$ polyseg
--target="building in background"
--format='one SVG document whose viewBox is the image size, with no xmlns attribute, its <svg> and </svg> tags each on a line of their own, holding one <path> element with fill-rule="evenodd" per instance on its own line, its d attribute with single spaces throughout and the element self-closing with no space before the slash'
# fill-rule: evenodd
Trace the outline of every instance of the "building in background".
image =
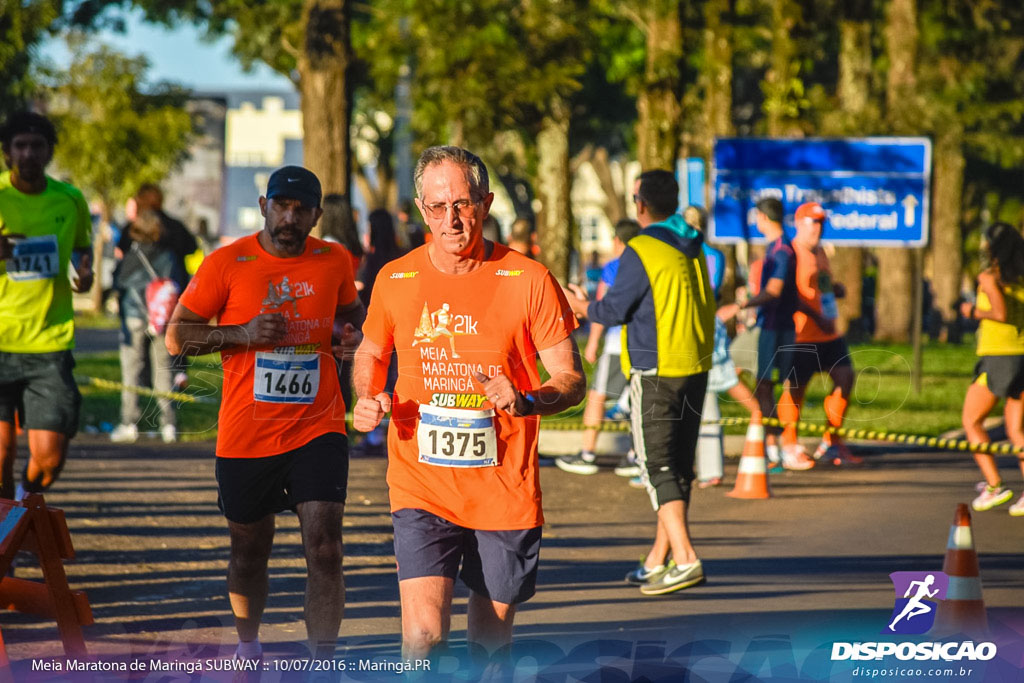
<svg viewBox="0 0 1024 683">
<path fill-rule="evenodd" d="M 167 212 L 182 221 L 191 231 L 196 232 L 201 220 L 206 220 L 211 237 L 221 234 L 224 221 L 225 181 L 226 120 L 228 109 L 228 100 L 222 95 L 195 95 L 188 101 L 186 108 L 195 123 L 197 134 L 188 151 L 188 157 L 179 169 L 161 183 L 165 196 L 164 207 Z"/>
</svg>

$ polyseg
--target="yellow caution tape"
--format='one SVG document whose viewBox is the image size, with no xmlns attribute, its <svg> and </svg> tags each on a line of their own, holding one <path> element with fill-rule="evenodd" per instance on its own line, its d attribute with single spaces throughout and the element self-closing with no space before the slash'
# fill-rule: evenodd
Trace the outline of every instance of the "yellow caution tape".
<svg viewBox="0 0 1024 683">
<path fill-rule="evenodd" d="M 798 421 L 796 425 L 799 432 L 823 435 L 828 433 L 851 439 L 888 442 L 939 449 L 992 454 L 1024 454 L 1024 448 L 1015 447 L 1011 444 L 973 443 L 967 441 L 930 436 L 862 429 L 839 428 Z M 77 383 L 118 391 L 125 390 L 144 395 L 190 403 L 215 404 L 220 402 L 215 398 L 177 392 L 161 392 L 143 387 L 134 387 L 110 380 L 76 375 Z M 542 429 L 553 431 L 575 431 L 589 428 L 580 421 L 564 419 L 547 419 L 542 421 Z M 598 426 L 589 426 L 602 432 L 630 432 L 630 422 L 606 420 Z M 740 426 L 749 424 L 750 418 L 723 418 L 713 421 L 702 421 L 703 425 Z M 781 428 L 787 426 L 776 418 L 762 418 L 763 425 Z"/>
<path fill-rule="evenodd" d="M 129 386 L 115 381 L 85 376 L 76 376 L 75 379 L 78 384 L 95 386 L 104 389 L 119 391 L 124 390 L 142 395 L 169 399 L 180 402 L 187 403 L 217 404 L 220 402 L 212 397 L 198 396 L 191 394 L 179 392 L 163 392 L 144 387 Z"/>
<path fill-rule="evenodd" d="M 1011 444 L 973 443 L 963 440 L 921 435 L 862 429 L 839 428 L 798 421 L 796 425 L 799 432 L 823 435 L 829 433 L 850 439 L 888 442 L 939 449 L 992 454 L 1024 454 L 1024 448 L 1015 447 Z M 580 430 L 588 428 L 581 422 L 573 420 L 544 420 L 541 429 L 559 431 Z M 625 432 L 630 430 L 630 423 L 626 421 L 606 421 L 598 427 L 591 427 L 600 431 Z M 712 421 L 702 421 L 703 425 L 740 426 L 749 424 L 751 418 L 723 418 Z M 762 424 L 774 427 L 786 427 L 784 423 L 774 418 L 762 418 Z"/>
</svg>

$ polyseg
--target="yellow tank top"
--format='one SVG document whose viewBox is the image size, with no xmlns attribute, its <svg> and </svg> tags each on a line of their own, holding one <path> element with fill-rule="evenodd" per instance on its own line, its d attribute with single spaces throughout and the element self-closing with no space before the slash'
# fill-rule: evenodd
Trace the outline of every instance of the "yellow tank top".
<svg viewBox="0 0 1024 683">
<path fill-rule="evenodd" d="M 1003 294 L 1007 311 L 1006 322 L 999 322 L 983 318 L 979 324 L 977 339 L 977 355 L 984 356 L 1024 355 L 1024 286 L 1016 284 L 1003 286 Z M 977 293 L 977 310 L 991 311 L 991 303 L 986 294 L 979 289 Z"/>
</svg>

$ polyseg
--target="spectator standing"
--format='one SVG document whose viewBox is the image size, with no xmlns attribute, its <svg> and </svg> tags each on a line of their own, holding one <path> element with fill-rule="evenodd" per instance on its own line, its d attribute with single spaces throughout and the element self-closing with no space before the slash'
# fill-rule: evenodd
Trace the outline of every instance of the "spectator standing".
<svg viewBox="0 0 1024 683">
<path fill-rule="evenodd" d="M 160 245 L 162 223 L 157 213 L 151 209 L 143 209 L 126 229 L 129 234 L 129 248 L 114 273 L 114 288 L 118 295 L 121 330 L 120 359 L 123 388 L 121 395 L 121 422 L 109 435 L 114 443 L 133 443 L 139 436 L 138 424 L 143 416 L 139 408 L 141 396 L 132 388 L 151 387 L 158 392 L 170 392 L 173 386 L 174 362 L 166 347 L 164 323 L 152 319 L 147 293 L 152 283 L 159 278 L 170 278 L 179 293 L 183 291 L 188 277 L 179 259 L 167 248 Z M 173 401 L 165 397 L 157 397 L 161 438 L 166 444 L 177 440 L 176 412 Z"/>
<path fill-rule="evenodd" d="M 598 470 L 596 448 L 600 425 L 605 415 L 605 401 L 610 396 L 618 400 L 629 383 L 621 368 L 621 326 L 605 327 L 599 323 L 591 322 L 583 357 L 594 366 L 594 373 L 583 416 L 584 428 L 580 453 L 573 456 L 563 456 L 556 459 L 556 465 L 564 471 L 585 475 L 595 474 Z M 620 258 L 628 242 L 640 233 L 639 223 L 630 219 L 623 219 L 616 224 L 613 242 L 613 258 L 603 268 L 595 296 L 599 301 L 614 283 L 620 264 Z M 627 455 L 615 470 L 618 475 L 631 477 L 639 474 L 639 469 Z M 603 336 L 604 344 L 599 356 L 598 349 Z"/>
<path fill-rule="evenodd" d="M 625 580 L 639 585 L 642 595 L 664 595 L 704 582 L 703 566 L 693 546 L 688 526 L 688 509 L 692 482 L 695 478 L 694 463 L 714 336 L 714 298 L 702 248 L 703 234 L 687 225 L 678 214 L 678 185 L 671 171 L 653 170 L 640 174 L 633 192 L 642 232 L 630 241 L 622 255 L 615 282 L 602 300 L 587 304 L 584 292 L 578 286 L 569 301 L 576 313 L 605 325 L 625 324 L 622 365 L 629 372 L 634 449 L 641 465 L 641 476 L 659 520 L 653 545 L 645 559 Z"/>
</svg>

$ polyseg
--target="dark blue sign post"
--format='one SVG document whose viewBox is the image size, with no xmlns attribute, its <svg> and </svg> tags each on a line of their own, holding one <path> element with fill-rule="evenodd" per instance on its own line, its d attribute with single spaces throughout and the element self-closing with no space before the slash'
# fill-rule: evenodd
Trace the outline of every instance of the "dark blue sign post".
<svg viewBox="0 0 1024 683">
<path fill-rule="evenodd" d="M 773 196 L 781 200 L 786 210 L 785 225 L 788 234 L 793 235 L 793 215 L 800 204 L 813 200 L 822 204 L 828 215 L 822 239 L 840 246 L 866 246 L 915 248 L 915 275 L 913 339 L 914 352 L 913 387 L 920 394 L 921 368 L 921 326 L 923 251 L 928 242 L 931 159 L 931 141 L 926 138 L 881 137 L 853 139 L 717 139 L 713 155 L 712 181 L 713 193 L 709 240 L 728 243 L 763 240 L 756 228 L 754 204 L 763 197 Z"/>
<path fill-rule="evenodd" d="M 931 166 L 931 142 L 926 138 L 798 139 L 719 139 L 715 145 L 712 170 L 713 208 L 710 235 L 712 241 L 729 243 L 760 239 L 754 220 L 754 205 L 760 197 L 773 196 L 781 200 L 787 211 L 786 228 L 792 234 L 792 214 L 799 205 L 808 201 L 820 202 L 830 215 L 822 239 L 843 246 L 922 247 L 928 242 L 929 194 Z"/>
</svg>

